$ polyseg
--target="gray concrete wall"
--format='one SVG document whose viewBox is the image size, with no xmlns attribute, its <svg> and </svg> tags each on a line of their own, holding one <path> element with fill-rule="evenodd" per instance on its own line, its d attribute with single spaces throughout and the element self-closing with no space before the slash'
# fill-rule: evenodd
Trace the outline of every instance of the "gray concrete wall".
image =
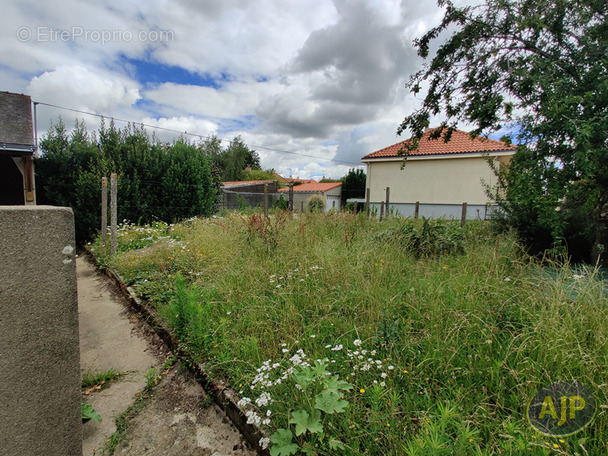
<svg viewBox="0 0 608 456">
<path fill-rule="evenodd" d="M 439 204 L 419 203 L 419 217 L 432 218 L 442 218 L 450 220 L 460 220 L 462 213 L 462 204 Z M 492 208 L 484 205 L 467 205 L 467 220 L 485 220 L 490 217 Z M 399 215 L 403 217 L 414 217 L 415 213 L 415 203 L 393 203 L 389 201 L 389 205 L 394 215 Z M 374 207 L 379 215 L 380 209 L 380 202 L 370 202 L 370 207 Z M 365 201 L 364 199 L 356 201 Z"/>
<path fill-rule="evenodd" d="M 13 456 L 82 455 L 82 439 L 78 318 L 75 259 L 74 223 L 71 209 L 42 206 L 0 206 L 0 393 L 0 454 Z"/>
</svg>

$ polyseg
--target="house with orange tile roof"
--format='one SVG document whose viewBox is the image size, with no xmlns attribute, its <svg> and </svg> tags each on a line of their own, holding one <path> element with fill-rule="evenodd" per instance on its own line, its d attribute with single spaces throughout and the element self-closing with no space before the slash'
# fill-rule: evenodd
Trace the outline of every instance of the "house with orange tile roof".
<svg viewBox="0 0 608 456">
<path fill-rule="evenodd" d="M 461 217 L 462 203 L 467 203 L 467 219 L 484 218 L 489 214 L 488 206 L 490 202 L 485 191 L 484 183 L 493 186 L 497 179 L 487 161 L 490 157 L 496 166 L 507 166 L 516 148 L 503 142 L 482 137 L 471 138 L 468 132 L 455 130 L 447 143 L 442 139 L 430 139 L 432 130 L 427 130 L 419 142 L 418 149 L 409 152 L 403 169 L 404 157 L 400 152 L 410 140 L 402 141 L 366 155 L 361 159 L 367 166 L 366 186 L 370 194 L 370 202 L 377 206 L 385 199 L 387 186 L 390 190 L 389 197 L 391 209 L 405 216 L 413 216 L 418 202 L 419 216 L 457 218 Z"/>
<path fill-rule="evenodd" d="M 288 178 L 280 176 L 277 172 L 272 173 L 275 175 L 279 182 L 280 182 L 284 184 L 288 184 L 293 182 L 296 185 L 307 183 L 316 183 L 317 181 L 313 179 L 304 179 L 289 177 Z"/>
<path fill-rule="evenodd" d="M 342 182 L 335 182 L 319 183 L 315 181 L 293 186 L 293 206 L 294 210 L 301 211 L 305 210 L 306 202 L 312 195 L 317 194 L 324 196 L 326 204 L 325 211 L 335 210 L 339 210 L 342 192 Z M 281 188 L 277 190 L 284 193 L 289 192 L 289 188 Z"/>
</svg>

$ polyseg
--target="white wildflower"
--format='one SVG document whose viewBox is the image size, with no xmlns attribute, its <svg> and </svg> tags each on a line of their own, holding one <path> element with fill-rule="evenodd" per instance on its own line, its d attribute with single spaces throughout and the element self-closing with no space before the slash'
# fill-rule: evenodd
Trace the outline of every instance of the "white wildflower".
<svg viewBox="0 0 608 456">
<path fill-rule="evenodd" d="M 247 420 L 247 424 L 261 425 L 261 419 L 258 414 L 254 411 L 249 411 L 245 414 L 248 419 Z"/>
<path fill-rule="evenodd" d="M 247 397 L 242 397 L 237 403 L 237 405 L 241 408 L 243 408 L 247 406 L 251 401 L 251 399 Z"/>
<path fill-rule="evenodd" d="M 262 393 L 259 398 L 255 401 L 259 408 L 260 407 L 267 407 L 272 400 L 270 394 L 266 393 Z"/>
<path fill-rule="evenodd" d="M 259 440 L 259 444 L 261 448 L 265 450 L 268 446 L 270 442 L 270 438 L 266 437 L 264 437 Z"/>
</svg>

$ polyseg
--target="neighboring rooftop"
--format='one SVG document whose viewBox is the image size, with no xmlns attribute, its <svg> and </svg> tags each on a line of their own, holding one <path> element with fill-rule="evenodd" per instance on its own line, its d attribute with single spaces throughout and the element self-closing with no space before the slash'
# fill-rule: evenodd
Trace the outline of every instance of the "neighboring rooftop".
<svg viewBox="0 0 608 456">
<path fill-rule="evenodd" d="M 417 150 L 409 152 L 408 157 L 417 156 L 444 155 L 451 154 L 478 153 L 482 153 L 503 151 L 514 152 L 516 147 L 503 142 L 482 137 L 471 138 L 469 133 L 459 130 L 455 130 L 452 135 L 450 141 L 446 143 L 442 138 L 436 139 L 428 139 L 433 130 L 429 128 L 420 140 Z M 364 156 L 362 160 L 401 157 L 399 151 L 404 148 L 404 144 L 411 142 L 410 138 Z"/>
<path fill-rule="evenodd" d="M 6 148 L 12 145 L 29 146 L 26 148 L 33 151 L 34 142 L 32 119 L 31 98 L 26 95 L 7 92 L 0 92 L 0 148 Z"/>
<path fill-rule="evenodd" d="M 334 188 L 341 186 L 343 183 L 339 182 L 319 183 L 315 181 L 307 183 L 304 183 L 300 185 L 293 185 L 293 192 L 326 192 Z M 289 188 L 281 188 L 277 190 L 282 192 L 289 191 Z"/>
<path fill-rule="evenodd" d="M 276 182 L 275 180 L 251 180 L 249 181 L 230 181 L 222 182 L 222 186 L 225 188 L 237 187 L 255 185 L 268 183 L 268 184 Z"/>
<path fill-rule="evenodd" d="M 286 178 L 281 176 L 277 173 L 275 172 L 274 174 L 278 180 L 282 183 L 289 183 L 291 182 L 303 184 L 304 183 L 316 183 L 317 181 L 313 179 L 302 179 L 290 177 Z"/>
</svg>

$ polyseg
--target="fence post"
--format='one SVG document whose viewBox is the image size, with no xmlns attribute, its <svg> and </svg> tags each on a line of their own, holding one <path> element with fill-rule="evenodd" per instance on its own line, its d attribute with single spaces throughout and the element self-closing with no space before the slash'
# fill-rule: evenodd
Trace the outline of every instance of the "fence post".
<svg viewBox="0 0 608 456">
<path fill-rule="evenodd" d="M 368 188 L 366 188 L 366 193 L 365 208 L 366 218 L 369 218 L 370 208 L 369 209 L 370 199 L 370 189 Z"/>
<path fill-rule="evenodd" d="M 268 218 L 269 203 L 268 198 L 269 198 L 268 191 L 268 184 L 264 184 L 264 217 L 267 218 Z"/>
<path fill-rule="evenodd" d="M 115 255 L 117 251 L 117 175 L 112 172 L 111 177 L 110 187 L 111 198 L 110 203 L 111 217 L 111 255 Z"/>
<path fill-rule="evenodd" d="M 358 202 L 355 202 L 354 205 L 354 215 L 357 215 L 358 211 Z"/>
<path fill-rule="evenodd" d="M 105 246 L 107 241 L 107 177 L 102 177 L 101 184 L 101 234 L 102 246 Z"/>
<path fill-rule="evenodd" d="M 461 227 L 464 227 L 466 221 L 467 215 L 467 202 L 463 202 L 462 204 L 461 221 Z"/>
<path fill-rule="evenodd" d="M 304 210 L 304 201 L 301 201 L 301 211 L 303 214 Z"/>
<path fill-rule="evenodd" d="M 419 201 L 416 201 L 415 206 L 414 214 L 414 218 L 417 219 L 419 218 L 419 209 L 420 205 Z"/>
<path fill-rule="evenodd" d="M 390 217 L 389 216 L 389 202 L 390 188 L 388 187 L 386 187 L 386 193 L 385 214 L 386 218 Z"/>
<path fill-rule="evenodd" d="M 288 207 L 290 212 L 293 212 L 293 182 L 290 182 L 289 185 L 289 191 L 288 195 L 289 199 Z"/>
<path fill-rule="evenodd" d="M 386 202 L 382 201 L 380 203 L 380 213 L 379 220 L 382 220 L 384 215 L 384 207 L 385 203 Z"/>
</svg>

